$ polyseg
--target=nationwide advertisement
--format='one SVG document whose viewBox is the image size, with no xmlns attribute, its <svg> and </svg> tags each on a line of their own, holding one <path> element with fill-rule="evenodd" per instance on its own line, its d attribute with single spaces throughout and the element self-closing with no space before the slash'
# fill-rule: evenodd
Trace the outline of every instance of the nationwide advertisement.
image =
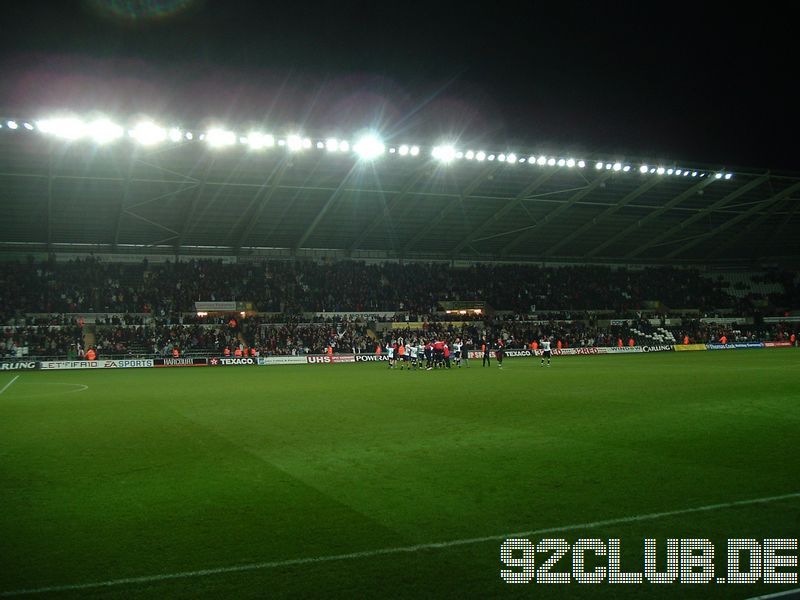
<svg viewBox="0 0 800 600">
<path fill-rule="evenodd" d="M 257 364 L 261 366 L 282 365 L 294 365 L 301 364 L 305 365 L 308 364 L 305 356 L 290 356 L 281 356 L 259 357 L 257 359 Z"/>
</svg>

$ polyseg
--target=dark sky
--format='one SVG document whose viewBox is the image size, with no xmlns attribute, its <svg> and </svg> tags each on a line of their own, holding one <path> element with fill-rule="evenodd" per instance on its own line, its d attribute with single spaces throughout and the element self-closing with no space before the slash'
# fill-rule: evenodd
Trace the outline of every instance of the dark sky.
<svg viewBox="0 0 800 600">
<path fill-rule="evenodd" d="M 466 144 L 526 150 L 608 153 L 609 157 L 639 157 L 739 166 L 799 170 L 797 100 L 797 12 L 781 3 L 735 3 L 593 2 L 452 2 L 340 1 L 320 2 L 144 0 L 96 0 L 4 4 L 2 18 L 0 111 L 10 116 L 34 117 L 50 109 L 99 110 L 122 117 L 142 113 L 191 126 L 216 116 L 231 126 L 258 121 L 277 131 L 290 124 L 320 134 L 351 134 L 367 125 L 379 128 L 388 139 L 428 143 L 450 138 Z M 140 7 L 186 5 L 176 13 L 145 19 Z M 140 14 L 137 20 L 111 15 L 110 7 Z"/>
</svg>

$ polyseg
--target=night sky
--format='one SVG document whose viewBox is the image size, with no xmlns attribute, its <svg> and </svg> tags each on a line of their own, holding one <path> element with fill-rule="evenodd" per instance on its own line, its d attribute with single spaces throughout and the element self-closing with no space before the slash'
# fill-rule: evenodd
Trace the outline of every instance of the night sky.
<svg viewBox="0 0 800 600">
<path fill-rule="evenodd" d="M 797 11 L 775 3 L 724 4 L 620 2 L 607 3 L 459 2 L 322 2 L 143 0 L 95 0 L 27 3 L 3 4 L 1 51 L 0 112 L 7 117 L 34 118 L 54 109 L 99 110 L 113 116 L 146 115 L 191 127 L 215 117 L 232 127 L 258 122 L 277 133 L 292 125 L 320 135 L 348 135 L 372 126 L 389 140 L 429 144 L 456 139 L 460 145 L 551 152 L 597 153 L 718 165 L 800 170 L 795 144 L 799 135 L 796 86 L 798 77 Z"/>
</svg>

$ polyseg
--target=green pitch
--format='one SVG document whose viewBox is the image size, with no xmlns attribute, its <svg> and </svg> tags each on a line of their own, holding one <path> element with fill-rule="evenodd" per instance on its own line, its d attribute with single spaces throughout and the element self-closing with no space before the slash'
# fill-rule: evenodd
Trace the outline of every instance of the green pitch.
<svg viewBox="0 0 800 600">
<path fill-rule="evenodd" d="M 473 359 L 470 369 L 424 372 L 388 371 L 385 363 L 316 366 L 0 373 L 0 389 L 20 375 L 0 396 L 0 592 L 56 587 L 38 596 L 106 598 L 422 597 L 437 598 L 749 597 L 787 588 L 762 585 L 509 585 L 501 581 L 499 551 L 504 534 L 576 526 L 560 532 L 533 534 L 529 538 L 621 538 L 623 570 L 641 571 L 643 537 L 657 538 L 662 556 L 666 538 L 710 538 L 717 546 L 717 568 L 724 570 L 724 542 L 729 538 L 800 538 L 800 495 L 750 505 L 732 502 L 800 493 L 800 353 L 792 349 L 555 358 L 549 370 L 533 359 L 508 359 L 503 370 L 483 368 Z M 61 587 L 109 581 L 114 585 L 65 590 Z M 697 512 L 646 517 L 710 505 L 722 505 Z M 204 574 L 196 571 L 253 565 L 257 567 Z M 554 570 L 570 571 L 566 560 Z"/>
</svg>

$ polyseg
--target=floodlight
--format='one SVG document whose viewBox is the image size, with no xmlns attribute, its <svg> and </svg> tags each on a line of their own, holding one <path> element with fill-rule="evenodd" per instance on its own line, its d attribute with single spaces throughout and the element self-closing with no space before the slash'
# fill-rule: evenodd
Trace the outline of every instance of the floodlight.
<svg viewBox="0 0 800 600">
<path fill-rule="evenodd" d="M 486 153 L 483 151 L 478 151 L 475 156 L 476 160 L 478 161 L 482 161 L 486 159 Z"/>
<path fill-rule="evenodd" d="M 630 165 L 625 165 L 623 168 L 623 172 L 629 172 L 631 169 Z"/>
<path fill-rule="evenodd" d="M 168 133 L 168 135 L 169 139 L 173 142 L 177 142 L 181 141 L 182 137 L 182 132 L 177 128 L 171 128 Z"/>
<path fill-rule="evenodd" d="M 460 151 L 458 152 L 457 152 L 455 156 L 457 159 L 461 159 L 464 157 L 464 153 Z"/>
<path fill-rule="evenodd" d="M 566 164 L 566 160 L 562 158 L 557 161 L 557 165 L 560 167 L 564 167 Z"/>
<path fill-rule="evenodd" d="M 639 169 L 640 173 L 644 174 L 648 172 L 648 166 L 646 165 L 641 165 Z"/>
<path fill-rule="evenodd" d="M 366 160 L 373 160 L 385 152 L 385 147 L 382 141 L 378 137 L 373 134 L 367 134 L 358 140 L 358 141 L 353 147 L 353 148 L 360 158 Z"/>
<path fill-rule="evenodd" d="M 684 178 L 685 177 L 689 175 L 689 171 L 684 171 L 683 174 Z"/>
<path fill-rule="evenodd" d="M 528 163 L 532 165 L 536 164 L 536 160 L 537 160 L 535 156 L 532 156 L 528 157 Z"/>
<path fill-rule="evenodd" d="M 490 154 L 487 156 L 487 160 L 492 161 L 496 160 L 495 159 L 495 155 L 494 154 Z"/>
<path fill-rule="evenodd" d="M 475 157 L 475 153 L 471 150 L 468 150 L 465 154 L 465 158 L 469 160 L 471 160 Z"/>
<path fill-rule="evenodd" d="M 184 135 L 184 136 L 186 140 L 192 140 L 194 136 L 193 136 L 192 132 L 186 132 Z"/>
<path fill-rule="evenodd" d="M 656 171 L 658 175 L 663 175 L 665 172 L 665 168 L 663 167 L 658 167 Z"/>
<path fill-rule="evenodd" d="M 597 162 L 595 166 L 596 169 L 599 170 L 603 169 L 604 165 L 604 163 L 602 162 Z"/>
<path fill-rule="evenodd" d="M 10 129 L 14 130 L 18 129 L 18 125 L 15 121 L 11 120 L 10 120 L 8 121 L 7 122 L 7 127 Z"/>
<path fill-rule="evenodd" d="M 500 154 L 499 156 L 498 154 L 497 160 L 500 162 L 505 162 L 506 160 L 506 155 L 504 154 Z"/>
<path fill-rule="evenodd" d="M 325 143 L 321 141 L 318 141 L 316 144 L 317 149 L 324 149 L 325 147 Z"/>
<path fill-rule="evenodd" d="M 697 171 L 693 171 L 692 173 L 692 177 L 697 177 L 698 173 Z"/>
<path fill-rule="evenodd" d="M 420 150 L 418 146 L 413 146 L 410 148 L 410 152 L 411 156 L 415 156 L 419 155 Z"/>
<path fill-rule="evenodd" d="M 568 168 L 572 168 L 576 165 L 576 161 L 573 159 L 571 158 L 566 161 L 566 164 Z"/>
<path fill-rule="evenodd" d="M 103 144 L 111 142 L 120 138 L 123 134 L 123 128 L 107 119 L 98 119 L 89 124 L 87 128 L 89 137 L 98 144 Z"/>
<path fill-rule="evenodd" d="M 432 156 L 441 162 L 448 163 L 452 161 L 455 157 L 456 152 L 453 146 L 449 145 L 440 146 L 434 147 L 432 152 Z"/>
<path fill-rule="evenodd" d="M 524 163 L 526 162 L 526 158 L 522 157 L 518 159 L 519 164 L 520 163 Z"/>
<path fill-rule="evenodd" d="M 649 173 L 652 174 L 656 173 L 657 169 L 655 167 L 651 167 L 653 168 L 650 168 Z"/>
<path fill-rule="evenodd" d="M 211 147 L 220 148 L 235 144 L 236 140 L 236 136 L 233 132 L 219 128 L 210 129 L 206 134 L 206 141 Z"/>
<path fill-rule="evenodd" d="M 325 143 L 326 149 L 331 152 L 336 152 L 339 148 L 339 141 L 335 138 L 328 138 Z"/>
<path fill-rule="evenodd" d="M 342 152 L 348 152 L 350 149 L 350 145 L 348 141 L 344 140 L 343 140 L 339 142 L 339 150 Z"/>
<path fill-rule="evenodd" d="M 577 162 L 579 168 L 585 168 L 586 164 L 584 160 L 581 160 Z"/>
<path fill-rule="evenodd" d="M 550 158 L 549 160 L 548 158 L 547 164 L 550 166 L 555 166 L 556 164 L 556 159 L 554 158 Z"/>
<path fill-rule="evenodd" d="M 722 173 L 719 173 L 719 172 L 715 174 L 715 178 L 717 179 L 721 179 L 722 177 Z"/>
<path fill-rule="evenodd" d="M 27 122 L 24 122 L 23 125 L 24 128 L 30 131 L 31 131 L 35 128 L 34 127 L 31 123 Z"/>
<path fill-rule="evenodd" d="M 672 175 L 674 172 L 675 171 L 671 168 L 667 170 L 667 174 L 669 175 Z"/>
<path fill-rule="evenodd" d="M 302 146 L 304 149 L 308 149 L 311 148 L 312 144 L 310 139 L 308 138 L 304 138 L 302 141 Z"/>
<path fill-rule="evenodd" d="M 517 158 L 516 154 L 512 153 L 511 153 L 507 155 L 507 162 L 512 163 L 516 163 L 517 159 Z"/>
<path fill-rule="evenodd" d="M 546 165 L 547 161 L 546 157 L 545 156 L 541 156 L 537 159 L 536 163 L 541 166 L 542 166 Z"/>
<path fill-rule="evenodd" d="M 731 179 L 733 175 L 730 173 L 725 174 L 725 180 L 729 180 Z"/>
<path fill-rule="evenodd" d="M 679 175 L 678 176 L 682 175 L 682 170 L 678 169 L 676 170 L 675 171 L 675 175 Z"/>
<path fill-rule="evenodd" d="M 405 156 L 409 154 L 409 149 L 408 145 L 401 145 L 399 148 L 399 153 L 401 156 Z"/>
<path fill-rule="evenodd" d="M 619 171 L 623 168 L 622 167 L 621 163 L 617 162 L 613 164 L 613 170 L 618 172 Z"/>
<path fill-rule="evenodd" d="M 265 148 L 274 146 L 275 142 L 274 137 L 271 135 L 258 132 L 252 132 L 248 134 L 247 143 L 252 150 L 260 150 Z"/>
<path fill-rule="evenodd" d="M 131 137 L 141 144 L 147 146 L 154 145 L 163 142 L 166 138 L 167 134 L 165 129 L 150 121 L 139 122 L 130 133 Z"/>
</svg>

